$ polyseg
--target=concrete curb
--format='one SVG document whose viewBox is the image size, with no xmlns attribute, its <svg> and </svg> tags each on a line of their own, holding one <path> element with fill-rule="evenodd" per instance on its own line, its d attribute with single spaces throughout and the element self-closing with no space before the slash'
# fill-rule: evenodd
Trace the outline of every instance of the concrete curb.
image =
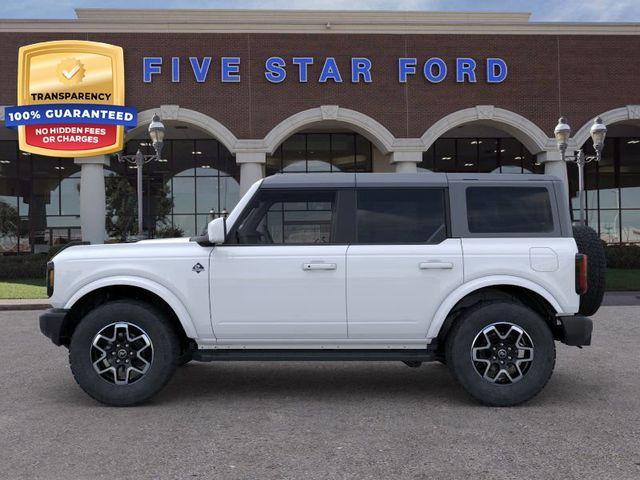
<svg viewBox="0 0 640 480">
<path fill-rule="evenodd" d="M 48 299 L 10 299 L 8 300 L 0 300 L 0 311 L 42 310 L 46 309 L 51 308 Z"/>
</svg>

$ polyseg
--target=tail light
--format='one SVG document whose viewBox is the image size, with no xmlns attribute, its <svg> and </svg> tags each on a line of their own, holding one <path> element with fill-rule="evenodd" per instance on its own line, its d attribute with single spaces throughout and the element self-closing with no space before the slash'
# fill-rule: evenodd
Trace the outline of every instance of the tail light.
<svg viewBox="0 0 640 480">
<path fill-rule="evenodd" d="M 587 276 L 588 268 L 588 259 L 587 255 L 583 254 L 576 254 L 575 259 L 575 289 L 577 294 L 582 295 L 586 293 L 588 289 L 588 280 Z"/>
</svg>

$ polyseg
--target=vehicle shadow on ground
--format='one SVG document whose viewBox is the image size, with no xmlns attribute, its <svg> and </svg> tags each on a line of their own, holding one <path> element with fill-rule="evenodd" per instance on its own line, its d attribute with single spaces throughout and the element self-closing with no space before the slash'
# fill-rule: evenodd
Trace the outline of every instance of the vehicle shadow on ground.
<svg viewBox="0 0 640 480">
<path fill-rule="evenodd" d="M 215 398 L 222 395 L 227 399 L 254 397 L 300 401 L 330 399 L 334 397 L 365 397 L 369 400 L 385 399 L 391 396 L 411 400 L 427 398 L 468 405 L 474 403 L 456 383 L 445 366 L 437 363 L 426 364 L 418 368 L 410 368 L 400 362 L 361 363 L 357 362 L 334 363 L 296 362 L 236 362 L 204 364 L 194 363 L 177 369 L 175 376 L 155 402 L 162 403 L 180 401 L 180 398 Z"/>
</svg>

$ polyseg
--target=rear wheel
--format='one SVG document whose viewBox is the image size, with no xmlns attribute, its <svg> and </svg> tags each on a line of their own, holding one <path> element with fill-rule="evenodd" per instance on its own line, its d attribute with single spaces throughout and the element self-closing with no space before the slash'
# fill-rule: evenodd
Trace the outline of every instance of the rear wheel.
<svg viewBox="0 0 640 480">
<path fill-rule="evenodd" d="M 171 377 L 177 364 L 180 349 L 178 339 L 171 326 L 162 314 L 151 306 L 142 302 L 130 300 L 124 300 L 104 304 L 91 311 L 81 320 L 72 337 L 69 350 L 70 366 L 75 379 L 81 388 L 94 399 L 106 404 L 116 406 L 129 406 L 145 402 L 165 386 Z"/>
<path fill-rule="evenodd" d="M 445 346 L 446 362 L 454 377 L 470 395 L 483 404 L 491 406 L 513 406 L 529 400 L 542 390 L 552 374 L 555 363 L 555 345 L 551 330 L 540 315 L 522 304 L 503 301 L 484 302 L 471 308 L 461 316 L 448 334 Z"/>
</svg>

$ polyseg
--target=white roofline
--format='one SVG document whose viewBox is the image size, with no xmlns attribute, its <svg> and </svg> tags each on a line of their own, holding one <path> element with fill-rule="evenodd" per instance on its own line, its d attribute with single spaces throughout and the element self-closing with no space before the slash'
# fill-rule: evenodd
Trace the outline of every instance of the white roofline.
<svg viewBox="0 0 640 480">
<path fill-rule="evenodd" d="M 473 34 L 548 35 L 640 35 L 640 23 L 583 23 L 529 22 L 530 13 L 392 11 L 278 10 L 259 10 L 185 9 L 165 10 L 114 9 L 76 9 L 77 19 L 38 20 L 28 19 L 0 19 L 0 32 L 20 32 L 153 33 L 314 33 L 343 34 L 347 33 L 366 34 Z"/>
</svg>

